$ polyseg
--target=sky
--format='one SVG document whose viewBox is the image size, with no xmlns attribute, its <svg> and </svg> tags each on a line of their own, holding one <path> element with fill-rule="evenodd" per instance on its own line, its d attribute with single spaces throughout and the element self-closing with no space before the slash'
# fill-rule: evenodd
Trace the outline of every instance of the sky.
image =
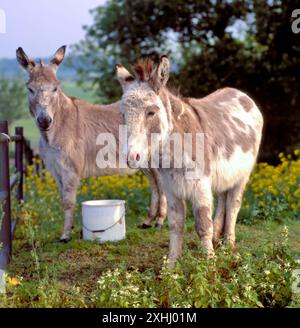
<svg viewBox="0 0 300 328">
<path fill-rule="evenodd" d="M 50 57 L 62 44 L 70 45 L 76 43 L 84 37 L 83 25 L 90 25 L 92 22 L 92 17 L 89 10 L 105 3 L 107 0 L 0 0 L 0 19 L 2 18 L 0 25 L 0 58 L 14 58 L 16 49 L 20 46 L 32 57 Z M 1 24 L 3 25 L 3 12 L 4 14 L 6 23 L 5 29 L 5 33 L 2 33 Z"/>
</svg>

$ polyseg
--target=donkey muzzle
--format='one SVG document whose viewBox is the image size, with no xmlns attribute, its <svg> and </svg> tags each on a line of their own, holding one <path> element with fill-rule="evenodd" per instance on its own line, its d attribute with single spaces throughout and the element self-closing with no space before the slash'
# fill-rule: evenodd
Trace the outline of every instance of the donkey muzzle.
<svg viewBox="0 0 300 328">
<path fill-rule="evenodd" d="M 52 118 L 50 116 L 46 115 L 41 115 L 37 117 L 37 122 L 38 126 L 41 130 L 45 131 L 49 130 L 50 127 L 52 123 Z"/>
<path fill-rule="evenodd" d="M 129 150 L 127 156 L 127 163 L 130 168 L 136 168 L 140 167 L 140 166 L 142 162 L 142 154 L 140 152 L 133 150 Z"/>
</svg>

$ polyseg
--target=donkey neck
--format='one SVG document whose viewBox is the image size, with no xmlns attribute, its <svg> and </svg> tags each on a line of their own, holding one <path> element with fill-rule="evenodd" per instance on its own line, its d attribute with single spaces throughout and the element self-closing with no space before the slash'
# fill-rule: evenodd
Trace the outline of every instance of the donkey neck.
<svg viewBox="0 0 300 328">
<path fill-rule="evenodd" d="M 170 132 L 195 132 L 195 127 L 199 132 L 203 132 L 201 127 L 203 119 L 202 118 L 201 111 L 195 109 L 193 105 L 190 103 L 189 98 L 183 98 L 176 95 L 172 93 L 168 90 L 164 89 L 160 96 L 165 107 L 167 112 L 167 115 L 170 127 Z"/>
</svg>

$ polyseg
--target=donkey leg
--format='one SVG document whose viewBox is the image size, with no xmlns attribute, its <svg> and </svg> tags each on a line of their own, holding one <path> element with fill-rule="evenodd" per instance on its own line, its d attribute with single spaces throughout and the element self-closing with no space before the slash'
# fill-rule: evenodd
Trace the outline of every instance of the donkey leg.
<svg viewBox="0 0 300 328">
<path fill-rule="evenodd" d="M 149 181 L 151 190 L 151 197 L 150 206 L 146 220 L 145 218 L 141 227 L 142 228 L 149 228 L 151 227 L 151 223 L 156 217 L 158 212 L 159 204 L 159 192 L 157 187 L 155 178 L 153 174 L 152 170 L 143 169 L 143 173 L 145 174 Z"/>
<path fill-rule="evenodd" d="M 60 239 L 61 242 L 66 242 L 70 241 L 71 231 L 73 227 L 73 218 L 74 210 L 76 202 L 76 197 L 77 189 L 79 184 L 79 180 L 78 179 L 74 179 L 72 180 L 64 181 L 63 184 L 62 194 L 63 194 L 62 198 L 62 202 L 64 213 L 64 229 Z"/>
<path fill-rule="evenodd" d="M 174 267 L 177 259 L 182 255 L 183 239 L 184 227 L 184 223 L 186 212 L 186 205 L 184 200 L 178 198 L 171 194 L 168 194 L 168 200 L 167 198 L 168 206 L 168 214 L 169 236 L 169 256 L 168 254 L 169 266 L 170 268 Z"/>
<path fill-rule="evenodd" d="M 218 195 L 218 203 L 215 215 L 213 222 L 213 230 L 214 228 L 213 241 L 215 247 L 220 242 L 220 238 L 222 238 L 225 223 L 226 205 L 226 198 L 227 192 L 223 192 Z"/>
<path fill-rule="evenodd" d="M 158 170 L 156 169 L 152 169 L 153 176 L 155 180 L 159 195 L 159 199 L 158 215 L 156 219 L 156 224 L 155 226 L 160 229 L 164 226 L 163 225 L 165 219 L 167 215 L 167 200 L 166 196 L 164 192 L 162 179 Z"/>
<path fill-rule="evenodd" d="M 61 199 L 63 195 L 63 192 L 62 177 L 55 171 L 50 171 L 52 176 L 54 179 L 58 188 L 60 195 Z"/>
<path fill-rule="evenodd" d="M 208 187 L 201 186 L 198 191 L 194 198 L 193 204 L 193 208 L 195 219 L 195 228 L 197 233 L 201 240 L 203 248 L 209 257 L 214 255 L 213 240 L 213 223 L 212 219 L 213 203 L 213 198 L 210 186 L 206 186 Z"/>
<path fill-rule="evenodd" d="M 226 205 L 226 214 L 224 232 L 225 240 L 228 244 L 228 245 L 234 249 L 235 247 L 235 229 L 237 216 L 241 206 L 243 193 L 248 179 L 244 179 L 246 180 L 243 180 L 234 187 L 227 192 Z"/>
<path fill-rule="evenodd" d="M 62 180 L 62 176 L 59 174 L 58 174 L 55 170 L 51 172 L 54 179 L 56 183 L 59 190 L 61 200 L 62 204 L 63 205 L 64 195 L 63 185 Z M 60 241 L 63 242 L 67 242 L 69 239 L 63 233 L 60 238 Z M 64 214 L 64 216 L 66 216 L 65 213 L 64 206 L 63 206 Z M 65 226 L 66 221 L 65 219 L 64 224 Z"/>
</svg>

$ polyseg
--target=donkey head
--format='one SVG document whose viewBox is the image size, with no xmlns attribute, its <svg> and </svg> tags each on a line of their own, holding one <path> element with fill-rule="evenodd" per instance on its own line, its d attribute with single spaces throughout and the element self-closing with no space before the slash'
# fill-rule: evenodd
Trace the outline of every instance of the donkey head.
<svg viewBox="0 0 300 328">
<path fill-rule="evenodd" d="M 116 65 L 117 76 L 123 90 L 123 94 L 120 108 L 127 126 L 128 149 L 127 156 L 127 162 L 130 167 L 146 167 L 150 157 L 150 151 L 149 147 L 152 134 L 157 133 L 162 142 L 169 132 L 169 126 L 167 110 L 162 99 L 163 95 L 163 90 L 169 78 L 169 61 L 167 57 L 163 56 L 156 65 L 151 59 L 145 59 L 138 62 L 134 66 L 135 76 L 131 75 L 122 65 Z M 160 150 L 158 149 L 152 149 L 152 153 Z"/>
<path fill-rule="evenodd" d="M 16 56 L 19 63 L 29 74 L 29 79 L 27 83 L 28 93 L 29 108 L 36 121 L 38 128 L 42 131 L 48 131 L 51 127 L 54 121 L 55 111 L 59 104 L 60 84 L 56 76 L 57 70 L 64 58 L 66 46 L 61 46 L 56 52 L 48 65 L 42 62 L 36 63 L 27 56 L 21 47 L 18 48 L 16 52 Z"/>
</svg>

